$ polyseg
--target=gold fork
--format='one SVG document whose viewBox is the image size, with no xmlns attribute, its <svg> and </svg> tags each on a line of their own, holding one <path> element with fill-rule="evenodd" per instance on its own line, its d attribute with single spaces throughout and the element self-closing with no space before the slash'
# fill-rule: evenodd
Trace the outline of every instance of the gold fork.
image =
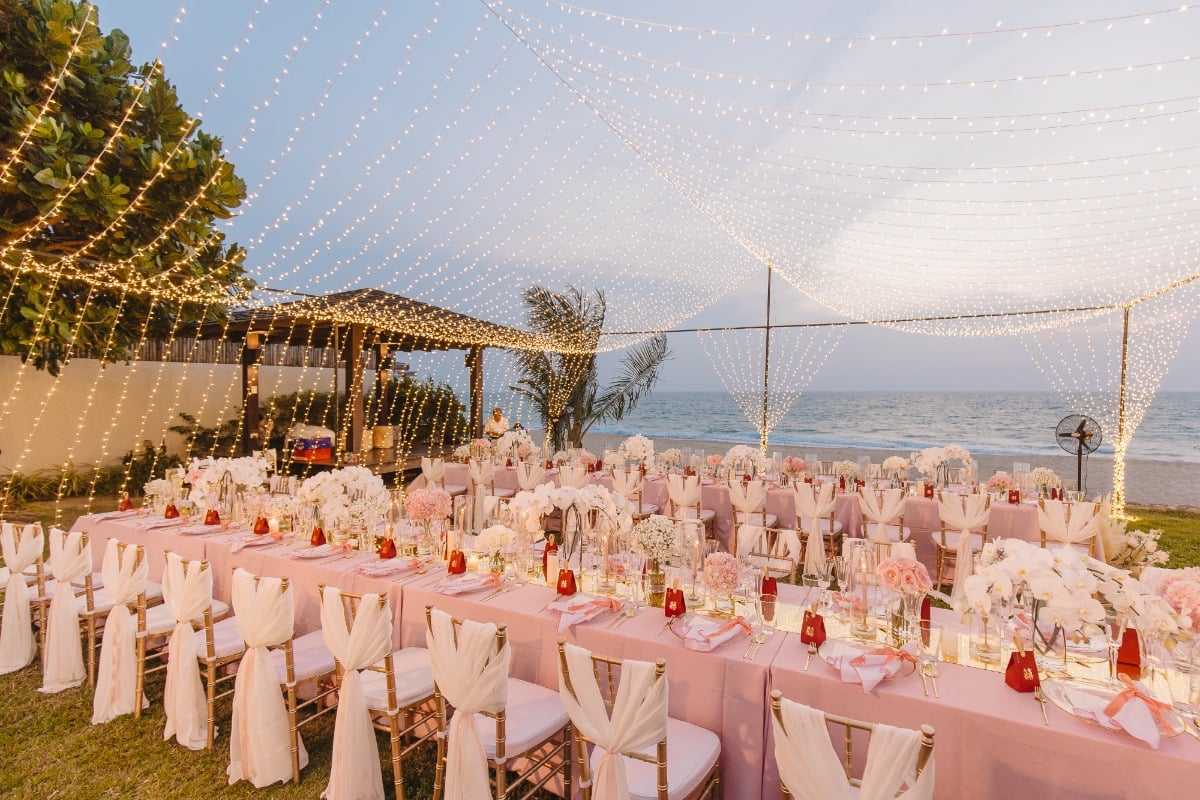
<svg viewBox="0 0 1200 800">
<path fill-rule="evenodd" d="M 1046 702 L 1044 692 L 1040 685 L 1034 688 L 1035 697 L 1038 701 L 1041 707 L 1042 715 L 1046 726 L 1050 726 L 1046 710 Z"/>
</svg>

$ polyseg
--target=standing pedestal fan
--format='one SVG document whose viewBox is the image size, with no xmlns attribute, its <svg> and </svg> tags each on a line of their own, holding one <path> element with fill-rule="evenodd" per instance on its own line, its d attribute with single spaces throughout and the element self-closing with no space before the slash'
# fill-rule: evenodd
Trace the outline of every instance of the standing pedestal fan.
<svg viewBox="0 0 1200 800">
<path fill-rule="evenodd" d="M 1098 449 L 1102 441 L 1102 432 L 1099 424 L 1092 418 L 1079 414 L 1073 414 L 1061 419 L 1056 428 L 1056 440 L 1061 448 L 1077 457 L 1077 476 L 1076 489 L 1081 492 L 1085 491 L 1083 485 L 1083 458 Z"/>
</svg>

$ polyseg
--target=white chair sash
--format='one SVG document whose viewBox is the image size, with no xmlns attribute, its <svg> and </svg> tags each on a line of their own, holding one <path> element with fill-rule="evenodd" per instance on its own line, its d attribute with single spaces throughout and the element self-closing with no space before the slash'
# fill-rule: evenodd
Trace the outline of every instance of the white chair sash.
<svg viewBox="0 0 1200 800">
<path fill-rule="evenodd" d="M 633 500 L 642 491 L 643 481 L 640 469 L 635 468 L 613 468 L 612 473 L 613 489 L 626 499 Z"/>
<path fill-rule="evenodd" d="M 211 572 L 201 561 L 186 562 L 176 553 L 168 552 L 162 580 L 163 602 L 176 621 L 168 645 L 168 660 L 164 693 L 165 723 L 163 738 L 167 740 L 174 736 L 179 744 L 193 750 L 203 749 L 207 743 L 207 706 L 197 656 L 194 632 L 190 621 L 202 615 L 212 604 L 213 581 Z"/>
<path fill-rule="evenodd" d="M 497 500 L 486 492 L 486 488 L 494 483 L 494 466 L 490 460 L 476 459 L 469 459 L 468 466 L 471 485 L 470 489 L 472 497 L 472 516 L 470 528 L 474 533 L 482 529 L 488 517 L 495 510 Z"/>
<path fill-rule="evenodd" d="M 939 512 L 941 520 L 947 528 L 953 528 L 961 532 L 955 560 L 954 580 L 952 599 L 961 598 L 966 580 L 973 572 L 972 530 L 983 527 L 988 521 L 989 511 L 987 504 L 987 495 L 980 493 L 962 494 L 943 492 L 939 498 Z"/>
<path fill-rule="evenodd" d="M 930 800 L 933 796 L 934 764 L 931 756 L 920 776 L 916 778 L 916 765 L 920 747 L 920 733 L 877 724 L 872 734 L 861 787 L 856 795 L 846 777 L 838 756 L 832 745 L 824 714 L 813 708 L 784 699 L 780 701 L 783 727 L 772 713 L 771 717 L 775 742 L 775 755 L 782 781 L 796 800 L 848 800 L 855 797 L 865 800 L 883 800 L 894 797 L 901 785 L 908 783 L 910 788 L 898 797 L 907 800 Z"/>
<path fill-rule="evenodd" d="M 326 644 L 343 669 L 337 707 L 329 783 L 320 796 L 329 800 L 383 800 L 384 793 L 378 753 L 373 727 L 363 691 L 360 671 L 382 660 L 390 652 L 392 619 L 390 608 L 386 604 L 381 607 L 378 594 L 363 594 L 351 629 L 347 630 L 341 592 L 333 587 L 325 587 L 321 608 L 322 634 Z M 398 714 L 400 709 L 388 709 L 389 714 Z"/>
<path fill-rule="evenodd" d="M 821 520 L 830 516 L 833 512 L 836 505 L 836 497 L 833 483 L 827 482 L 818 485 L 800 484 L 793 487 L 798 518 L 810 521 L 804 558 L 804 573 L 809 574 L 819 574 L 825 569 L 826 559 L 824 540 L 824 533 L 821 526 Z"/>
<path fill-rule="evenodd" d="M 1068 517 L 1066 504 L 1059 500 L 1044 500 L 1039 506 L 1039 523 L 1048 541 L 1066 544 L 1083 544 L 1094 538 L 1100 543 L 1098 535 L 1102 519 L 1096 513 L 1096 509 L 1093 503 L 1076 503 L 1072 505 Z"/>
<path fill-rule="evenodd" d="M 620 680 L 610 717 L 603 700 L 593 669 L 590 651 L 567 643 L 564 648 L 567 671 L 574 696 L 560 674 L 560 699 L 578 732 L 604 750 L 593 777 L 592 797 L 596 800 L 625 800 L 630 797 L 623 756 L 650 747 L 666 736 L 668 685 L 666 676 L 655 676 L 656 665 L 649 662 L 626 660 L 621 663 Z"/>
<path fill-rule="evenodd" d="M 675 513 L 679 514 L 681 509 L 699 506 L 701 499 L 701 485 L 699 476 L 684 476 L 677 474 L 669 474 L 668 479 L 668 494 Z"/>
<path fill-rule="evenodd" d="M 84 534 L 80 531 L 66 532 L 57 528 L 50 528 L 50 564 L 57 581 L 50 605 L 45 636 L 45 655 L 43 667 L 43 683 L 39 691 L 46 693 L 54 693 L 78 686 L 87 678 L 80 635 L 78 607 L 71 583 L 87 575 L 92 570 L 92 553 L 84 542 Z"/>
<path fill-rule="evenodd" d="M 516 467 L 518 484 L 522 491 L 531 491 L 545 480 L 545 467 L 543 462 L 531 458 L 518 462 Z"/>
<path fill-rule="evenodd" d="M 264 577 L 255 582 L 254 576 L 240 568 L 233 575 L 232 603 L 239 632 L 246 644 L 246 651 L 236 675 L 231 723 L 230 762 L 227 772 L 230 785 L 245 778 L 258 789 L 276 782 L 286 782 L 292 778 L 288 714 L 277 675 L 267 648 L 284 643 L 293 636 L 294 613 L 291 587 L 281 591 L 281 579 Z M 308 763 L 307 751 L 299 742 L 299 760 L 302 768 Z"/>
<path fill-rule="evenodd" d="M 463 620 L 456 639 L 452 617 L 437 609 L 433 609 L 427 639 L 431 668 L 438 687 L 445 699 L 454 709 L 447 733 L 446 782 L 445 800 L 476 800 L 490 796 L 486 755 L 474 717 L 478 713 L 499 713 L 506 705 L 510 649 L 508 642 L 496 653 L 496 625 Z"/>
<path fill-rule="evenodd" d="M 588 484 L 588 474 L 585 466 L 576 466 L 562 465 L 559 469 L 559 483 L 561 487 L 570 488 L 582 488 Z"/>
<path fill-rule="evenodd" d="M 127 546 L 120 552 L 117 539 L 108 539 L 102 567 L 104 586 L 114 604 L 105 622 L 99 659 L 93 707 L 92 724 L 102 724 L 124 714 L 134 713 L 138 701 L 144 707 L 148 706 L 144 696 L 137 697 L 136 684 L 137 657 L 136 652 L 137 619 L 129 607 L 146 588 L 147 566 L 145 559 L 138 559 L 137 547 Z"/>
<path fill-rule="evenodd" d="M 902 515 L 907 499 L 899 488 L 889 488 L 880 493 L 864 487 L 859 490 L 859 503 L 861 512 L 864 518 L 864 523 L 872 523 L 876 525 L 876 541 L 888 541 L 887 525 Z"/>
<path fill-rule="evenodd" d="M 730 501 L 735 512 L 749 514 L 760 510 L 765 506 L 766 492 L 765 483 L 761 480 L 751 480 L 747 484 L 737 479 L 731 479 L 728 483 L 730 491 Z"/>
<path fill-rule="evenodd" d="M 22 573 L 37 562 L 43 551 L 44 537 L 36 525 L 30 524 L 22 526 L 18 535 L 18 527 L 11 523 L 3 523 L 0 533 L 0 548 L 9 571 L 9 579 L 6 586 L 3 612 L 0 618 L 0 675 L 22 669 L 31 663 L 36 653 L 36 642 L 33 634 L 29 590 Z"/>
<path fill-rule="evenodd" d="M 439 458 L 421 457 L 421 469 L 427 485 L 434 484 L 442 484 L 444 479 L 445 471 L 445 464 L 443 459 Z"/>
</svg>

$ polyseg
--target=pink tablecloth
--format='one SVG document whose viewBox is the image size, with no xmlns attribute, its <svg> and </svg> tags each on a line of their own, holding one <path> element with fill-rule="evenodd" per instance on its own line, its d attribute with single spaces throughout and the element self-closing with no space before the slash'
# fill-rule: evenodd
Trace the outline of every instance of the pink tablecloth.
<svg viewBox="0 0 1200 800">
<path fill-rule="evenodd" d="M 936 567 L 936 550 L 930 534 L 941 529 L 937 500 L 920 497 L 908 497 L 905 503 L 904 523 L 911 531 L 911 537 L 917 551 L 917 558 L 934 574 Z M 1040 542 L 1040 529 L 1036 504 L 1023 503 L 1019 504 L 996 503 L 989 506 L 988 529 L 989 539 L 1000 538 L 1018 538 L 1033 542 Z"/>
</svg>

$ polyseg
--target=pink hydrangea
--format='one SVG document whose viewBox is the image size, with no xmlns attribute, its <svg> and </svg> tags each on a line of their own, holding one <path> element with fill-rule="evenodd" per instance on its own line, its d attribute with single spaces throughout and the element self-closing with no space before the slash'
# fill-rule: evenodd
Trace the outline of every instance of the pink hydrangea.
<svg viewBox="0 0 1200 800">
<path fill-rule="evenodd" d="M 990 477 L 987 482 L 986 487 L 988 491 L 1008 491 L 1015 488 L 1015 484 L 1011 476 L 1005 472 L 997 472 Z"/>
<path fill-rule="evenodd" d="M 526 441 L 517 446 L 516 453 L 519 458 L 527 458 L 532 452 L 532 445 Z"/>
<path fill-rule="evenodd" d="M 1200 567 L 1191 567 L 1175 571 L 1163 581 L 1158 592 L 1175 611 L 1185 618 L 1182 622 L 1194 632 L 1200 633 Z"/>
<path fill-rule="evenodd" d="M 801 458 L 793 456 L 789 456 L 785 458 L 784 465 L 785 473 L 795 474 L 806 471 L 807 467 L 805 460 Z"/>
<path fill-rule="evenodd" d="M 407 494 L 405 501 L 405 509 L 410 519 L 420 522 L 432 519 L 449 517 L 452 512 L 452 503 L 450 495 L 439 487 L 429 487 L 415 490 Z"/>
<path fill-rule="evenodd" d="M 724 552 L 717 552 L 707 556 L 704 563 L 703 572 L 703 581 L 708 590 L 719 595 L 731 595 L 736 589 L 740 579 L 739 566 L 737 560 L 732 554 Z"/>
<path fill-rule="evenodd" d="M 723 456 L 716 454 L 708 455 L 706 459 L 707 464 L 711 467 L 715 467 L 720 466 L 723 462 Z"/>
</svg>

